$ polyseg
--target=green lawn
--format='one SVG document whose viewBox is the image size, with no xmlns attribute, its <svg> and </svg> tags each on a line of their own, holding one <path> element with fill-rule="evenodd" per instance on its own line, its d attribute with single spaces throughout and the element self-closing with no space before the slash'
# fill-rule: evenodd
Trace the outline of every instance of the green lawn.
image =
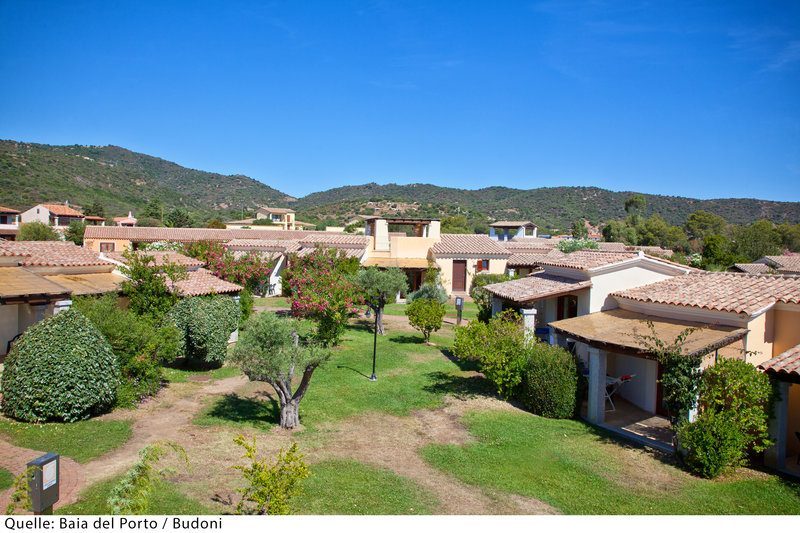
<svg viewBox="0 0 800 533">
<path fill-rule="evenodd" d="M 384 312 L 386 315 L 399 316 L 405 316 L 406 304 L 398 303 L 393 303 L 391 304 L 387 304 L 384 308 Z M 462 318 L 468 320 L 473 320 L 477 319 L 477 305 L 473 302 L 465 302 L 463 311 L 462 312 Z M 453 302 L 448 302 L 446 305 L 446 316 L 454 318 L 458 315 Z"/>
<path fill-rule="evenodd" d="M 49 453 L 58 453 L 73 459 L 80 463 L 84 463 L 125 443 L 131 436 L 131 421 L 115 421 L 87 420 L 71 423 L 57 423 L 31 424 L 2 419 L 0 423 L 0 432 L 7 441 L 16 446 L 39 450 Z"/>
<path fill-rule="evenodd" d="M 163 482 L 157 486 L 151 494 L 150 501 L 149 514 L 160 515 L 198 515 L 217 514 L 213 510 L 196 501 L 189 499 L 180 492 L 174 484 L 167 482 Z M 96 483 L 84 489 L 79 496 L 79 501 L 73 504 L 62 507 L 54 511 L 55 514 L 76 515 L 100 515 L 109 513 L 106 502 L 112 489 L 120 480 L 123 476 L 119 476 Z"/>
<path fill-rule="evenodd" d="M 271 297 L 266 297 L 262 298 L 256 297 L 254 299 L 254 307 L 265 307 L 274 308 L 289 309 L 290 305 L 285 297 L 281 296 L 275 296 Z"/>
<path fill-rule="evenodd" d="M 527 414 L 498 412 L 474 411 L 463 418 L 469 429 L 479 440 L 462 446 L 429 446 L 421 452 L 429 463 L 471 484 L 539 499 L 569 514 L 800 514 L 800 483 L 783 480 L 776 475 L 735 475 L 726 480 L 709 481 L 690 476 L 674 466 L 647 454 L 624 453 L 622 442 L 579 421 L 546 419 Z"/>
<path fill-rule="evenodd" d="M 185 382 L 189 381 L 189 376 L 209 376 L 209 382 L 242 374 L 237 368 L 232 366 L 225 366 L 215 369 L 209 370 L 205 370 L 179 365 L 164 368 L 164 379 L 169 382 L 174 383 Z"/>
<path fill-rule="evenodd" d="M 0 468 L 0 492 L 9 488 L 13 485 L 14 477 L 7 469 Z"/>
<path fill-rule="evenodd" d="M 301 424 L 312 429 L 326 422 L 334 422 L 369 410 L 404 416 L 412 410 L 439 407 L 446 394 L 491 393 L 491 387 L 487 381 L 471 372 L 461 370 L 455 363 L 443 356 L 441 347 L 447 347 L 452 343 L 453 327 L 448 325 L 430 337 L 435 346 L 424 345 L 421 333 L 392 331 L 389 324 L 386 336 L 378 338 L 376 373 L 378 380 L 374 382 L 368 380 L 372 370 L 373 333 L 363 325 L 352 323 L 348 328 L 342 345 L 334 350 L 332 358 L 315 371 L 308 391 L 300 406 Z M 217 399 L 194 420 L 200 425 L 248 425 L 261 430 L 266 429 L 265 424 L 278 424 L 278 409 L 269 404 L 229 395 Z"/>
<path fill-rule="evenodd" d="M 311 465 L 312 476 L 303 482 L 305 493 L 295 501 L 301 514 L 334 515 L 408 515 L 433 514 L 438 504 L 434 495 L 409 480 L 388 471 L 374 468 L 352 460 L 330 460 Z"/>
</svg>

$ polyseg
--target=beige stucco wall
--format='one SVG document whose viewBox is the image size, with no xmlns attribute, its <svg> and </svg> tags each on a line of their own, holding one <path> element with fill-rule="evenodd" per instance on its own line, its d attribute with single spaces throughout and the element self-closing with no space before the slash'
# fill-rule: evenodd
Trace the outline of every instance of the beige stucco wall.
<svg viewBox="0 0 800 533">
<path fill-rule="evenodd" d="M 27 223 L 37 221 L 46 224 L 50 224 L 50 212 L 48 209 L 36 206 L 21 213 L 20 218 L 21 223 Z M 39 212 L 37 214 L 37 208 Z"/>
<path fill-rule="evenodd" d="M 125 239 L 84 239 L 84 248 L 98 252 L 100 252 L 100 243 L 106 243 L 113 242 L 115 246 L 114 252 L 122 252 L 130 249 L 131 245 L 130 241 Z"/>
<path fill-rule="evenodd" d="M 592 284 L 590 300 L 587 313 L 593 313 L 603 310 L 617 308 L 618 304 L 614 298 L 608 297 L 611 293 L 660 281 L 674 276 L 658 272 L 639 266 L 633 266 L 622 270 L 598 274 L 591 277 Z"/>
<path fill-rule="evenodd" d="M 390 257 L 395 258 L 410 258 L 427 259 L 430 248 L 436 244 L 440 239 L 417 237 L 409 237 L 390 237 Z"/>
<path fill-rule="evenodd" d="M 502 259 L 489 257 L 479 258 L 461 258 L 457 257 L 453 258 L 435 258 L 435 261 L 440 268 L 441 281 L 449 296 L 453 294 L 452 282 L 453 278 L 453 260 L 466 260 L 466 294 L 470 290 L 473 278 L 476 273 L 477 261 L 481 259 L 489 259 L 489 268 L 487 272 L 493 274 L 504 274 L 506 269 L 507 257 Z"/>
<path fill-rule="evenodd" d="M 773 336 L 774 310 L 770 310 L 749 321 L 746 326 L 749 331 L 746 338 L 745 347 L 748 352 L 757 352 L 754 354 L 747 354 L 746 360 L 752 364 L 757 365 L 770 359 L 773 357 Z"/>
<path fill-rule="evenodd" d="M 777 309 L 771 311 L 773 320 L 772 324 L 774 340 L 773 344 L 772 357 L 776 356 L 797 345 L 800 344 L 800 306 L 785 307 L 787 308 Z"/>
</svg>

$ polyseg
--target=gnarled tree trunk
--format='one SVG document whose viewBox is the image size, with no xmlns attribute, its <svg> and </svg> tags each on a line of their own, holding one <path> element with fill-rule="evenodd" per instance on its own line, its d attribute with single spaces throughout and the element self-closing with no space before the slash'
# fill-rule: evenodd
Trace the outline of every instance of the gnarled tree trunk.
<svg viewBox="0 0 800 533">
<path fill-rule="evenodd" d="M 292 372 L 291 371 L 285 380 L 271 382 L 279 398 L 280 410 L 280 427 L 284 429 L 291 429 L 299 425 L 299 405 L 308 389 L 312 375 L 318 364 L 314 364 L 307 367 L 304 371 L 301 382 L 294 394 L 292 394 L 291 389 Z"/>
</svg>

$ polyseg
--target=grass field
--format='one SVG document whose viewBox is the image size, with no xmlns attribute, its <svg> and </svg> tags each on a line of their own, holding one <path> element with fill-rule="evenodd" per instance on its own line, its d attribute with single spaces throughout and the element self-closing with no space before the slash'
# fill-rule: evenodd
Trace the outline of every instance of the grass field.
<svg viewBox="0 0 800 533">
<path fill-rule="evenodd" d="M 16 446 L 65 455 L 80 463 L 84 463 L 125 443 L 131 436 L 131 421 L 112 421 L 88 420 L 71 423 L 55 423 L 31 424 L 2 419 L 0 423 L 0 432 L 5 440 Z"/>
</svg>

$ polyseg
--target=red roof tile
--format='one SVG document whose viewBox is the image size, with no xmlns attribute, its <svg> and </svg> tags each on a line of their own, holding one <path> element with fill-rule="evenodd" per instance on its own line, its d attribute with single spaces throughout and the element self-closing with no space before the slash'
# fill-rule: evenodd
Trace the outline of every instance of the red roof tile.
<svg viewBox="0 0 800 533">
<path fill-rule="evenodd" d="M 156 242 L 160 241 L 191 242 L 206 240 L 224 242 L 236 239 L 263 239 L 270 240 L 299 239 L 314 233 L 325 233 L 306 231 L 243 229 L 176 228 L 110 226 L 88 226 L 84 235 L 84 239 L 113 239 L 128 240 L 134 242 Z"/>
<path fill-rule="evenodd" d="M 7 214 L 20 214 L 20 211 L 0 206 L 0 213 Z"/>
<path fill-rule="evenodd" d="M 518 228 L 522 226 L 531 227 L 539 227 L 530 221 L 497 221 L 488 225 L 489 227 L 512 228 Z"/>
<path fill-rule="evenodd" d="M 778 302 L 800 304 L 800 277 L 786 276 L 755 275 L 719 272 L 693 272 L 682 276 L 678 276 L 650 284 L 611 294 L 616 298 L 732 312 L 752 315 Z"/>
<path fill-rule="evenodd" d="M 312 244 L 319 243 L 328 244 L 347 245 L 366 246 L 370 243 L 370 238 L 364 235 L 344 234 L 325 232 L 320 233 L 313 233 L 298 240 L 302 244 Z"/>
<path fill-rule="evenodd" d="M 539 263 L 540 265 L 560 267 L 581 270 L 587 270 L 631 260 L 640 257 L 639 252 L 612 252 L 608 251 L 584 249 L 559 256 L 544 257 Z"/>
<path fill-rule="evenodd" d="M 8 254 L 3 251 L 2 255 L 16 255 L 25 256 L 18 263 L 23 266 L 88 266 L 111 265 L 113 264 L 101 258 L 98 253 L 78 246 L 71 242 L 57 241 L 9 241 L 2 244 L 2 248 L 12 253 Z"/>
<path fill-rule="evenodd" d="M 773 265 L 778 272 L 794 273 L 800 273 L 800 254 L 794 255 L 766 256 L 756 262 L 758 263 L 763 263 Z"/>
<path fill-rule="evenodd" d="M 187 256 L 175 251 L 136 251 L 135 253 L 140 256 L 150 256 L 154 258 L 154 265 L 159 266 L 164 265 L 166 260 L 172 264 L 190 267 L 204 266 L 204 262 Z M 124 263 L 127 263 L 122 253 L 114 252 L 110 252 L 104 255 L 109 259 Z"/>
<path fill-rule="evenodd" d="M 733 266 L 743 272 L 750 274 L 766 274 L 774 272 L 774 268 L 769 265 L 761 263 L 737 263 Z"/>
<path fill-rule="evenodd" d="M 57 204 L 39 204 L 43 207 L 47 209 L 52 213 L 58 216 L 83 217 L 83 214 L 65 205 Z"/>
<path fill-rule="evenodd" d="M 798 345 L 759 365 L 759 367 L 768 372 L 790 376 L 800 380 L 800 345 Z"/>
<path fill-rule="evenodd" d="M 510 256 L 506 265 L 510 268 L 519 267 L 531 267 L 538 266 L 543 259 L 553 259 L 565 255 L 564 253 L 556 249 L 549 250 L 542 250 L 538 253 L 516 253 Z"/>
<path fill-rule="evenodd" d="M 470 234 L 441 234 L 441 241 L 435 244 L 432 248 L 433 253 L 439 256 L 485 255 L 510 256 L 510 252 L 495 241 L 486 235 Z"/>
<path fill-rule="evenodd" d="M 548 298 L 558 295 L 570 293 L 592 287 L 592 282 L 588 280 L 577 280 L 560 277 L 544 273 L 536 273 L 523 278 L 494 284 L 489 284 L 484 287 L 487 291 L 501 298 L 520 303 Z"/>
<path fill-rule="evenodd" d="M 199 296 L 211 294 L 216 294 L 237 293 L 243 289 L 243 287 L 223 280 L 213 275 L 206 269 L 202 268 L 187 273 L 187 279 L 175 282 L 175 287 L 183 297 L 195 296 Z"/>
</svg>

